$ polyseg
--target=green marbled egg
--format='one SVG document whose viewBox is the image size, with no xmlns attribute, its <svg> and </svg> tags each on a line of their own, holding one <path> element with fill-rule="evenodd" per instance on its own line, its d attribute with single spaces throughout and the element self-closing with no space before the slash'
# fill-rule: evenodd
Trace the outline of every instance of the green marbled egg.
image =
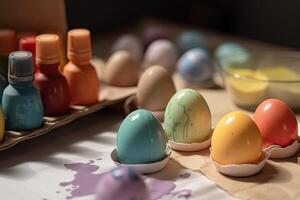
<svg viewBox="0 0 300 200">
<path fill-rule="evenodd" d="M 199 143 L 204 141 L 208 139 L 211 135 L 211 114 L 208 105 L 205 100 L 197 91 L 190 89 L 184 89 L 177 91 L 170 100 L 168 104 L 165 112 L 164 121 L 164 126 L 167 137 L 171 140 L 178 143 Z"/>
</svg>

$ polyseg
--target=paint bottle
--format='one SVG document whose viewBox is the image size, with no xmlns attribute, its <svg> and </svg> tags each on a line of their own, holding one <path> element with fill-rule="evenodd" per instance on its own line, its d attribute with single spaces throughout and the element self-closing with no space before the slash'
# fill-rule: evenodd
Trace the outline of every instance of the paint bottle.
<svg viewBox="0 0 300 200">
<path fill-rule="evenodd" d="M 43 107 L 41 97 L 38 89 L 33 85 L 34 75 L 32 59 L 32 54 L 27 51 L 16 51 L 9 54 L 9 58 L 8 79 L 9 85 L 5 89 L 3 93 L 2 102 L 3 111 L 5 119 L 6 130 L 22 131 L 31 130 L 41 127 L 43 123 Z"/>
<path fill-rule="evenodd" d="M 0 74 L 6 78 L 7 80 L 8 66 L 8 58 L 9 54 L 17 49 L 17 37 L 15 31 L 10 29 L 1 29 L 0 32 Z"/>
<path fill-rule="evenodd" d="M 60 46 L 59 37 L 54 34 L 43 34 L 36 37 L 36 60 L 38 71 L 35 75 L 34 85 L 39 89 L 41 94 L 44 110 L 44 116 L 54 116 L 66 114 L 69 112 L 70 100 L 70 94 L 68 84 L 66 78 L 59 72 L 60 58 Z"/>
<path fill-rule="evenodd" d="M 19 40 L 19 50 L 26 51 L 28 51 L 32 53 L 32 55 L 34 66 L 34 72 L 37 72 L 37 68 L 35 60 L 36 50 L 36 40 L 35 36 L 24 36 L 26 37 L 21 37 Z"/>
<path fill-rule="evenodd" d="M 95 68 L 92 65 L 90 61 L 92 55 L 90 34 L 89 30 L 85 29 L 73 29 L 68 32 L 68 41 L 67 54 L 69 61 L 64 68 L 63 74 L 67 79 L 69 85 L 71 96 L 71 105 L 86 105 L 93 104 L 98 102 L 99 91 L 100 87 L 100 82 L 98 79 Z"/>
</svg>

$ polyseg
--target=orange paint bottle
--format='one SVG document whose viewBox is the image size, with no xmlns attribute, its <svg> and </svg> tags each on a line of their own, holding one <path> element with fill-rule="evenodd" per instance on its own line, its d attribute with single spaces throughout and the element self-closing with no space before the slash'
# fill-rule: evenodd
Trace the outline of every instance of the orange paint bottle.
<svg viewBox="0 0 300 200">
<path fill-rule="evenodd" d="M 91 44 L 91 39 L 89 30 L 85 29 L 73 29 L 68 32 L 68 41 L 67 54 L 69 61 L 64 68 L 63 73 L 67 80 L 70 89 L 71 97 L 71 105 L 87 105 L 97 103 L 99 94 L 100 86 L 100 82 L 98 79 L 95 69 L 92 65 L 90 61 L 92 55 Z"/>
</svg>

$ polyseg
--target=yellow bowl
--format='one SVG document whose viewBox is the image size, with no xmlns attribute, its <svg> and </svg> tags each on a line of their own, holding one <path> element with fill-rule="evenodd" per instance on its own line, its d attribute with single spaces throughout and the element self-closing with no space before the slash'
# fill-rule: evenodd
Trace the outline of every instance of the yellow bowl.
<svg viewBox="0 0 300 200">
<path fill-rule="evenodd" d="M 282 51 L 274 51 L 272 52 L 262 52 L 252 55 L 251 60 L 241 68 L 236 68 L 233 66 L 227 66 L 223 63 L 219 61 L 216 62 L 219 70 L 221 72 L 225 86 L 235 104 L 247 110 L 253 110 L 264 100 L 270 98 L 276 98 L 282 100 L 291 107 L 294 111 L 299 112 L 300 110 L 300 52 Z"/>
</svg>

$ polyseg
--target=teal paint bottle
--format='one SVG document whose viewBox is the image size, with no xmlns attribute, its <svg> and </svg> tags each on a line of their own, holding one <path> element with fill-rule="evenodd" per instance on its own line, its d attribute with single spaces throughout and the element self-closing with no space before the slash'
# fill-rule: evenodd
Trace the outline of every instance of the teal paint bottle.
<svg viewBox="0 0 300 200">
<path fill-rule="evenodd" d="M 3 111 L 5 119 L 6 130 L 23 130 L 21 131 L 37 129 L 42 126 L 43 122 L 43 107 L 41 97 L 38 89 L 33 85 L 34 75 L 33 63 L 32 58 L 32 54 L 27 51 L 16 51 L 9 54 L 8 80 L 9 84 L 5 89 L 3 93 L 2 102 Z"/>
</svg>

